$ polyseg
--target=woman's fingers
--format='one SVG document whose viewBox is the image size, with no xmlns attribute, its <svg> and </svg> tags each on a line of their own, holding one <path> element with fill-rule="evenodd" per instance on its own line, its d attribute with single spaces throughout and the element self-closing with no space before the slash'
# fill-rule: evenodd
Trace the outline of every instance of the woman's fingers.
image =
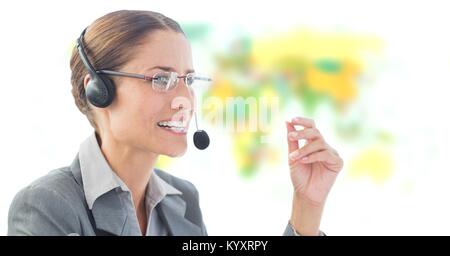
<svg viewBox="0 0 450 256">
<path fill-rule="evenodd" d="M 326 165 L 330 166 L 330 170 L 334 171 L 339 172 L 342 167 L 343 162 L 341 158 L 335 154 L 334 153 L 331 149 L 327 149 L 329 150 L 325 150 L 313 153 L 297 160 L 303 164 L 310 164 L 318 162 L 322 162 L 328 164 Z"/>
<path fill-rule="evenodd" d="M 288 139 L 288 151 L 289 153 L 293 152 L 299 148 L 299 146 L 298 141 L 292 141 Z M 286 122 L 287 134 L 288 134 L 295 131 L 295 129 L 294 125 L 288 122 Z"/>
<path fill-rule="evenodd" d="M 328 150 L 321 150 L 323 151 L 316 152 L 309 155 L 301 158 L 300 161 L 303 163 L 312 163 L 321 161 L 322 162 L 329 162 L 335 158 L 335 156 Z"/>
<path fill-rule="evenodd" d="M 293 141 L 297 141 L 301 139 L 313 140 L 315 139 L 322 138 L 322 137 L 319 131 L 315 128 L 306 128 L 303 130 L 293 131 L 289 132 L 288 136 L 289 140 Z"/>
<path fill-rule="evenodd" d="M 303 147 L 292 152 L 289 155 L 290 160 L 294 161 L 298 159 L 302 158 L 312 153 L 323 150 L 328 149 L 328 145 L 321 139 L 319 139 L 307 144 Z"/>
<path fill-rule="evenodd" d="M 306 128 L 315 128 L 315 124 L 314 120 L 308 118 L 300 117 L 296 117 L 294 118 L 293 118 L 291 123 L 295 125 L 300 125 Z"/>
<path fill-rule="evenodd" d="M 310 164 L 318 162 L 323 162 L 332 170 L 338 171 L 342 168 L 343 162 L 337 151 L 328 145 L 323 138 L 320 132 L 316 127 L 314 121 L 311 119 L 300 117 L 294 117 L 291 122 L 286 122 L 288 135 L 289 155 L 289 165 L 296 164 Z M 300 148 L 298 143 L 300 139 L 305 139 L 308 143 L 304 146 Z M 295 125 L 303 126 L 304 130 L 296 130 Z"/>
</svg>

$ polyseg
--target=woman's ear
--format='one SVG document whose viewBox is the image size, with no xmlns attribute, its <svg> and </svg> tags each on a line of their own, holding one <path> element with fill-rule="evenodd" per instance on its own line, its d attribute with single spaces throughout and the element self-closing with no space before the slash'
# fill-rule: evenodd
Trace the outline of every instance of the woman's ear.
<svg viewBox="0 0 450 256">
<path fill-rule="evenodd" d="M 90 75 L 88 74 L 86 74 L 84 78 L 83 84 L 84 86 L 85 92 L 86 90 L 86 88 L 88 84 L 91 79 Z"/>
</svg>

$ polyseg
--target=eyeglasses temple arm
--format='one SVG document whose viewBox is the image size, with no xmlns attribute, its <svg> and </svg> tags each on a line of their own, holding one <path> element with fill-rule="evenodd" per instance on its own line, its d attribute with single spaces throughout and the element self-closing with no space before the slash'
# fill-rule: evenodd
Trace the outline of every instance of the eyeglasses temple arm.
<svg viewBox="0 0 450 256">
<path fill-rule="evenodd" d="M 151 78 L 147 76 L 140 74 L 135 74 L 123 72 L 108 70 L 98 70 L 100 71 L 95 71 L 99 74 L 103 74 L 115 76 L 129 77 L 133 78 L 137 78 L 147 80 L 151 80 Z"/>
</svg>

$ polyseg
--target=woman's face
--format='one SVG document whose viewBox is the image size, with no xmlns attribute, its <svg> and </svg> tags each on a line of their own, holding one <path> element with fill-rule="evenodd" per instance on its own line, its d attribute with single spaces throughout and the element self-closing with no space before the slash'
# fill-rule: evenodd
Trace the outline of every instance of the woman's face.
<svg viewBox="0 0 450 256">
<path fill-rule="evenodd" d="M 176 87 L 168 92 L 154 91 L 151 82 L 139 79 L 122 77 L 116 80 L 116 96 L 112 104 L 105 109 L 106 119 L 106 124 L 102 124 L 117 142 L 137 149 L 170 156 L 180 156 L 186 151 L 187 145 L 186 131 L 190 121 L 194 103 L 193 90 L 186 85 L 184 79 L 180 79 Z M 169 71 L 177 72 L 180 77 L 193 72 L 193 67 L 191 49 L 189 43 L 183 34 L 171 31 L 160 30 L 148 35 L 142 43 L 136 46 L 133 58 L 120 71 L 139 74 L 144 74 L 151 77 L 158 72 Z"/>
</svg>

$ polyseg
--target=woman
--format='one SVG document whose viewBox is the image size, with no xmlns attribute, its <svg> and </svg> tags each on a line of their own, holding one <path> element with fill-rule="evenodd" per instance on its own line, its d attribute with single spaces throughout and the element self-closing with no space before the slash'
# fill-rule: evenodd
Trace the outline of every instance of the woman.
<svg viewBox="0 0 450 256">
<path fill-rule="evenodd" d="M 194 74 L 190 44 L 180 27 L 175 21 L 158 13 L 146 11 L 117 11 L 101 17 L 88 27 L 81 35 L 71 57 L 72 91 L 77 107 L 89 120 L 95 131 L 81 146 L 78 154 L 70 166 L 54 170 L 19 192 L 11 204 L 8 220 L 8 235 L 207 235 L 200 210 L 197 189 L 190 183 L 153 168 L 159 155 L 174 157 L 183 155 L 187 146 L 186 133 L 190 120 L 194 103 L 193 92 L 190 86 L 197 80 L 205 79 Z M 292 214 L 284 235 L 320 235 L 319 226 L 326 198 L 343 164 L 336 151 L 326 143 L 312 120 L 298 117 L 287 123 L 290 172 L 294 190 Z M 300 149 L 298 144 L 299 139 L 306 139 L 309 143 Z M 304 126 L 303 130 L 296 130 L 295 125 Z"/>
</svg>

